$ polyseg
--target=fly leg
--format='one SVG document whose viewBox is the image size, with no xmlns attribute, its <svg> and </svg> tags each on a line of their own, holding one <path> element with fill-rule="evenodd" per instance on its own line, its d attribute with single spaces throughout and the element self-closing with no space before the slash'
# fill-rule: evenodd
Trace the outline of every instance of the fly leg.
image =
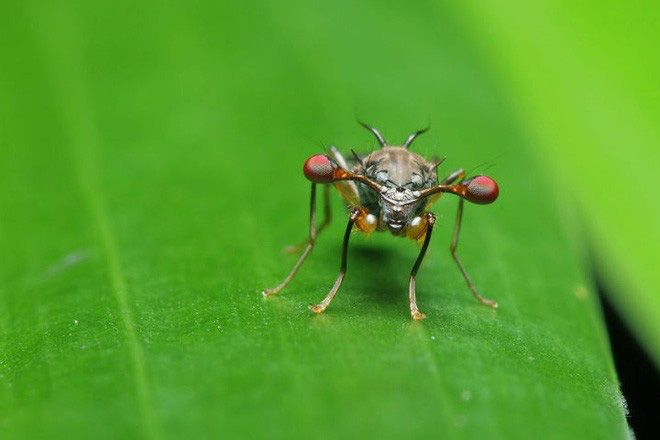
<svg viewBox="0 0 660 440">
<path fill-rule="evenodd" d="M 336 294 L 340 287 L 345 276 L 347 263 L 347 254 L 349 241 L 353 226 L 363 212 L 359 209 L 355 209 L 351 213 L 344 237 L 340 272 L 333 286 L 324 299 L 317 305 L 310 304 L 309 307 L 314 312 L 319 313 L 323 312 L 328 306 Z"/>
<path fill-rule="evenodd" d="M 274 288 L 263 290 L 262 293 L 265 297 L 279 292 L 293 279 L 297 272 L 311 252 L 315 244 L 317 234 L 316 227 L 316 184 L 312 183 L 311 189 L 310 208 L 310 215 L 309 238 L 306 244 L 305 250 L 287 277 L 279 285 Z"/>
<path fill-rule="evenodd" d="M 330 198 L 331 185 L 327 184 L 324 189 L 324 205 L 325 207 L 324 218 L 318 227 L 317 232 L 317 236 L 331 223 L 332 213 Z M 355 204 L 359 203 L 359 196 L 357 188 L 354 182 L 345 181 L 336 183 L 335 184 L 340 192 L 341 193 Z M 329 156 L 341 167 L 348 170 L 350 168 L 347 162 L 341 153 L 334 146 L 330 146 L 329 151 Z M 286 246 L 283 252 L 293 254 L 298 253 L 308 245 L 309 239 L 297 245 Z"/>
<path fill-rule="evenodd" d="M 441 184 L 450 184 L 457 180 L 462 180 L 465 176 L 465 172 L 463 169 L 459 169 L 455 171 L 454 171 L 444 178 Z"/>
<path fill-rule="evenodd" d="M 316 237 L 331 223 L 332 217 L 331 200 L 330 195 L 331 185 L 324 185 L 324 217 L 322 221 L 316 230 Z M 302 242 L 297 245 L 292 245 L 284 247 L 284 253 L 295 254 L 306 248 L 311 242 L 311 237 Z"/>
<path fill-rule="evenodd" d="M 462 197 L 459 201 L 455 226 L 452 240 L 450 248 L 451 253 L 454 259 L 462 273 L 470 289 L 476 298 L 483 304 L 496 308 L 498 305 L 495 301 L 482 297 L 478 292 L 463 265 L 456 252 L 458 242 L 462 219 L 464 200 Z"/>
<path fill-rule="evenodd" d="M 436 219 L 435 215 L 429 212 L 423 214 L 427 224 L 424 241 L 420 252 L 411 272 L 409 284 L 409 295 L 411 315 L 414 320 L 419 320 L 423 319 L 427 316 L 419 311 L 416 301 L 416 274 L 426 254 L 431 238 L 433 229 Z"/>
</svg>

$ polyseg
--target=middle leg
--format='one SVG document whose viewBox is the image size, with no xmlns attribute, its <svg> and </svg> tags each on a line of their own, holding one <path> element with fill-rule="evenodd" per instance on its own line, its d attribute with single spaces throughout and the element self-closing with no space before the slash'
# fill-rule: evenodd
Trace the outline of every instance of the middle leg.
<svg viewBox="0 0 660 440">
<path fill-rule="evenodd" d="M 312 183 L 311 187 L 310 206 L 309 233 L 309 239 L 306 248 L 304 252 L 287 277 L 279 285 L 274 288 L 262 290 L 262 294 L 266 297 L 277 293 L 287 286 L 290 281 L 294 278 L 297 272 L 305 261 L 308 256 L 311 252 L 315 244 L 317 232 L 316 231 L 316 184 Z"/>
<path fill-rule="evenodd" d="M 331 185 L 327 184 L 323 188 L 324 194 L 324 217 L 322 221 L 316 229 L 315 238 L 317 238 L 324 229 L 331 223 L 332 219 L 332 214 L 331 199 L 330 195 Z M 311 242 L 311 237 L 296 245 L 291 245 L 284 247 L 283 252 L 290 254 L 296 254 L 306 248 Z"/>
<path fill-rule="evenodd" d="M 483 304 L 496 308 L 498 307 L 497 302 L 486 298 L 480 295 L 469 276 L 456 252 L 458 244 L 459 235 L 461 227 L 464 202 L 464 198 L 460 198 L 458 207 L 456 220 L 450 250 L 453 257 L 463 275 L 465 280 L 476 299 L 480 301 Z"/>
</svg>

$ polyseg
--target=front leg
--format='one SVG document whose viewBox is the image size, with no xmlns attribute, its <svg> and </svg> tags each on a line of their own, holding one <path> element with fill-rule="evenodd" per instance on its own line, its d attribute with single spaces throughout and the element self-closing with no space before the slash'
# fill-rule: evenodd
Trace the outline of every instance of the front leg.
<svg viewBox="0 0 660 440">
<path fill-rule="evenodd" d="M 444 178 L 441 183 L 447 185 L 445 184 L 450 184 L 456 181 L 457 180 L 462 180 L 465 176 L 465 171 L 461 168 L 451 173 Z"/>
<path fill-rule="evenodd" d="M 409 295 L 411 315 L 414 320 L 419 320 L 424 319 L 426 315 L 420 312 L 416 303 L 416 274 L 426 254 L 431 237 L 436 218 L 434 214 L 429 212 L 427 212 L 421 215 L 426 224 L 426 229 L 424 241 L 418 257 L 411 272 L 409 284 Z"/>
<path fill-rule="evenodd" d="M 321 303 L 317 305 L 310 304 L 308 308 L 317 313 L 322 313 L 327 308 L 339 289 L 345 276 L 347 263 L 347 254 L 349 241 L 353 226 L 364 213 L 359 209 L 354 209 L 350 215 L 344 237 L 341 263 L 339 276 L 337 278 L 333 286 Z"/>
</svg>

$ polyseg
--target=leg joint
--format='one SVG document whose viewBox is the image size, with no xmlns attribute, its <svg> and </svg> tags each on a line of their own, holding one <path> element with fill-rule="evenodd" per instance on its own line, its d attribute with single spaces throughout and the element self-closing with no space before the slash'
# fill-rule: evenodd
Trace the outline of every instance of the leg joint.
<svg viewBox="0 0 660 440">
<path fill-rule="evenodd" d="M 360 216 L 362 214 L 362 210 L 358 208 L 356 208 L 352 210 L 352 211 L 349 218 L 351 222 L 355 222 Z"/>
</svg>

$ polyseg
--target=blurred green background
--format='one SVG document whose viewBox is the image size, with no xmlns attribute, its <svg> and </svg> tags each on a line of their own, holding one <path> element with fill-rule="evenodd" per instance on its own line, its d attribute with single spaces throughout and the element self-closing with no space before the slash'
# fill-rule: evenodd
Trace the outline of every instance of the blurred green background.
<svg viewBox="0 0 660 440">
<path fill-rule="evenodd" d="M 656 362 L 660 360 L 660 302 L 657 294 L 660 209 L 645 193 L 658 176 L 657 6 L 646 3 L 492 2 L 250 2 L 25 2 L 0 5 L 0 432 L 3 438 L 120 437 L 156 438 L 242 436 L 282 438 L 334 436 L 480 438 L 624 438 L 630 436 L 591 268 L 607 281 L 612 300 Z M 447 250 L 457 201 L 445 197 L 436 204 L 439 225 L 418 279 L 418 302 L 428 319 L 411 323 L 406 296 L 407 277 L 418 251 L 412 243 L 386 236 L 352 237 L 347 280 L 331 307 L 322 316 L 311 316 L 305 304 L 321 300 L 336 275 L 346 217 L 337 196 L 333 200 L 335 220 L 292 285 L 278 297 L 264 301 L 258 292 L 279 282 L 296 260 L 280 249 L 306 236 L 309 185 L 300 172 L 304 160 L 329 145 L 362 151 L 375 147 L 372 136 L 355 123 L 356 115 L 379 128 L 393 144 L 427 123 L 433 128 L 413 146 L 420 154 L 448 156 L 441 172 L 461 167 L 493 176 L 501 186 L 501 198 L 491 207 L 467 206 L 459 251 L 478 287 L 501 304 L 496 312 L 473 300 Z"/>
</svg>

